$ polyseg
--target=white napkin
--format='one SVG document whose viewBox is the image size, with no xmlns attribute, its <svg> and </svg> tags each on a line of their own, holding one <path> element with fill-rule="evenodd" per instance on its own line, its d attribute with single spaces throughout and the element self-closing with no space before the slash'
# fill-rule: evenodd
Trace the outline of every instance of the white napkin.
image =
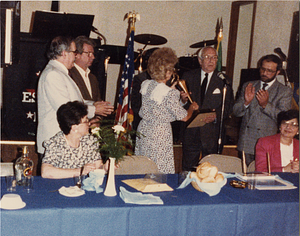
<svg viewBox="0 0 300 236">
<path fill-rule="evenodd" d="M 98 169 L 94 171 L 89 173 L 89 177 L 83 180 L 83 184 L 82 189 L 89 191 L 96 191 L 96 193 L 100 193 L 103 192 L 103 188 L 99 186 L 102 185 L 105 174 L 105 171 L 100 169 Z"/>
<path fill-rule="evenodd" d="M 198 179 L 194 178 L 190 178 L 190 176 L 191 172 L 189 172 L 186 178 L 178 188 L 179 189 L 185 188 L 185 187 L 193 181 L 195 181 L 203 192 L 207 193 L 210 196 L 214 196 L 218 194 L 223 186 L 227 183 L 227 178 L 231 178 L 236 176 L 235 175 L 223 173 L 224 172 L 218 172 L 220 173 L 224 176 L 224 180 L 220 182 L 216 183 L 201 183 Z"/>
<path fill-rule="evenodd" d="M 136 204 L 145 205 L 157 204 L 162 205 L 164 204 L 160 197 L 156 196 L 155 196 L 152 194 L 143 194 L 140 192 L 131 192 L 127 190 L 123 187 L 121 185 L 120 189 L 120 193 L 119 194 L 122 200 L 126 203 Z"/>
</svg>

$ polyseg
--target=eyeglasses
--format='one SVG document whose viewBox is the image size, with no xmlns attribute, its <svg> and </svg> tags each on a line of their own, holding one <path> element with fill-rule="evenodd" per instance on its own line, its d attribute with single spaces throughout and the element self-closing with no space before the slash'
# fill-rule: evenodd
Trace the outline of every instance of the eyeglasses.
<svg viewBox="0 0 300 236">
<path fill-rule="evenodd" d="M 81 53 L 85 53 L 89 56 L 87 57 L 92 57 L 92 55 L 95 56 L 94 52 L 90 52 L 84 51 Z"/>
<path fill-rule="evenodd" d="M 88 120 L 84 120 L 86 121 L 83 121 L 79 124 L 89 124 L 91 122 Z"/>
<path fill-rule="evenodd" d="M 280 124 L 287 127 L 289 125 L 294 128 L 298 127 L 300 125 L 296 122 L 290 122 L 284 121 Z"/>
<path fill-rule="evenodd" d="M 72 51 L 67 51 L 70 53 L 74 53 L 75 55 L 79 52 L 76 50 Z"/>
<path fill-rule="evenodd" d="M 277 71 L 275 71 L 261 67 L 260 66 L 260 69 L 262 72 L 266 72 L 268 74 L 272 74 L 276 72 Z"/>
<path fill-rule="evenodd" d="M 218 60 L 218 56 L 210 56 L 206 55 L 202 57 L 203 60 L 207 60 L 208 61 L 212 59 L 213 60 Z"/>
</svg>

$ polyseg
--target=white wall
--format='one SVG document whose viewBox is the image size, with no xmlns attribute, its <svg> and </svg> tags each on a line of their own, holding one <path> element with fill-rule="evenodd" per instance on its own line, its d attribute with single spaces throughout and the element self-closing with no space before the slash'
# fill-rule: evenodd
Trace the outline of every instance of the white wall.
<svg viewBox="0 0 300 236">
<path fill-rule="evenodd" d="M 168 41 L 164 46 L 173 48 L 177 53 L 178 57 L 195 53 L 197 49 L 193 49 L 189 48 L 190 45 L 204 40 L 214 39 L 216 34 L 215 29 L 218 18 L 223 18 L 224 31 L 223 45 L 227 44 L 229 28 L 231 1 L 137 1 L 60 1 L 60 11 L 72 13 L 89 14 L 95 15 L 93 26 L 97 28 L 107 38 L 107 44 L 124 46 L 125 44 L 128 23 L 123 20 L 126 13 L 134 10 L 140 14 L 141 20 L 136 23 L 136 35 L 145 33 L 156 34 L 165 37 Z M 29 32 L 32 11 L 39 10 L 50 10 L 51 6 L 51 2 L 27 2 L 22 2 L 21 9 L 21 32 Z M 106 100 L 113 103 L 115 98 L 116 84 L 119 74 L 120 66 L 109 64 L 108 71 L 107 91 Z M 223 46 L 223 60 L 226 64 L 227 47 Z M 142 48 L 144 44 L 135 43 L 135 51 Z M 96 38 L 95 34 L 91 33 L 90 37 Z"/>
<path fill-rule="evenodd" d="M 267 54 L 274 53 L 274 48 L 280 47 L 285 54 L 288 55 L 289 44 L 291 31 L 293 12 L 299 11 L 299 1 L 295 0 L 283 1 L 264 1 L 258 0 L 257 4 L 254 37 L 253 49 L 251 67 L 256 68 L 258 59 Z"/>
<path fill-rule="evenodd" d="M 128 24 L 123 19 L 126 13 L 134 10 L 140 14 L 141 20 L 136 23 L 136 34 L 148 33 L 160 35 L 166 38 L 169 41 L 164 45 L 173 48 L 177 53 L 178 57 L 195 53 L 196 50 L 188 47 L 192 44 L 205 40 L 213 39 L 216 36 L 215 29 L 217 18 L 223 17 L 224 35 L 222 46 L 223 50 L 223 66 L 226 66 L 227 49 L 230 17 L 231 1 L 147 1 L 60 1 L 60 11 L 72 13 L 89 14 L 95 15 L 94 25 L 107 39 L 107 44 L 125 46 L 126 34 Z M 254 68 L 260 57 L 266 54 L 273 53 L 274 48 L 281 47 L 282 51 L 287 54 L 288 50 L 292 19 L 293 12 L 299 10 L 299 3 L 297 0 L 283 1 L 264 1 L 258 0 L 255 24 L 251 67 Z M 29 32 L 32 12 L 36 10 L 50 10 L 51 6 L 51 1 L 22 1 L 21 6 L 21 32 Z M 120 66 L 109 64 L 108 71 L 107 95 L 106 100 L 114 103 L 116 84 L 119 74 Z M 143 44 L 135 43 L 135 51 L 143 47 Z M 234 90 L 236 90 L 239 78 L 234 78 L 235 83 Z M 95 34 L 91 33 L 90 37 L 96 38 Z"/>
</svg>

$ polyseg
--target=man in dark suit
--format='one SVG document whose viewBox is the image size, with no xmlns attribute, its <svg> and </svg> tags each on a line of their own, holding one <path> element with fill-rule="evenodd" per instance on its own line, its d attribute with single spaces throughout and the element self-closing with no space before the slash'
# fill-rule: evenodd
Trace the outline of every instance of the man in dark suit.
<svg viewBox="0 0 300 236">
<path fill-rule="evenodd" d="M 89 68 L 92 64 L 94 59 L 95 59 L 94 54 L 94 46 L 95 46 L 94 42 L 85 36 L 78 36 L 75 41 L 77 52 L 75 59 L 74 67 L 69 70 L 69 74 L 76 84 L 81 92 L 82 96 L 85 101 L 90 101 L 95 107 L 95 114 L 102 116 L 106 116 L 111 114 L 114 110 L 113 106 L 111 106 L 109 102 L 101 101 L 101 98 L 99 86 L 97 78 L 92 74 L 90 72 Z M 97 121 L 97 119 L 94 119 L 90 122 Z"/>
<path fill-rule="evenodd" d="M 249 82 L 244 84 L 239 94 L 238 99 L 234 105 L 233 110 L 234 115 L 238 117 L 243 117 L 239 135 L 238 148 L 240 158 L 242 158 L 242 151 L 244 151 L 247 165 L 249 165 L 255 158 L 255 145 L 258 139 L 262 137 L 273 135 L 277 133 L 277 116 L 281 111 L 285 111 L 291 109 L 292 93 L 292 89 L 284 85 L 277 81 L 276 76 L 279 74 L 282 67 L 282 63 L 279 57 L 273 54 L 262 57 L 259 62 L 260 74 L 261 79 Z"/>
<path fill-rule="evenodd" d="M 183 78 L 185 80 L 192 99 L 194 101 L 199 105 L 199 110 L 206 110 L 215 111 L 215 114 L 207 116 L 204 120 L 206 124 L 202 127 L 186 128 L 184 132 L 183 145 L 183 152 L 182 167 L 183 171 L 193 171 L 198 165 L 201 156 L 204 157 L 204 156 L 218 152 L 218 143 L 220 126 L 223 96 L 223 89 L 226 83 L 228 83 L 222 74 L 222 77 L 216 69 L 218 57 L 215 49 L 211 47 L 206 47 L 201 49 L 198 55 L 198 60 L 201 66 L 201 68 L 189 71 L 183 74 L 182 80 Z M 233 104 L 233 94 L 231 86 L 227 84 L 227 89 L 224 108 L 224 120 L 228 117 L 231 112 Z M 182 92 L 181 97 L 183 102 L 187 102 L 187 94 Z M 189 101 L 185 106 L 186 110 L 189 106 Z M 221 150 L 223 144 L 221 142 Z"/>
<path fill-rule="evenodd" d="M 147 71 L 147 67 L 148 61 L 151 55 L 158 47 L 157 47 L 146 50 L 142 55 L 142 68 L 143 72 L 139 74 L 134 76 L 133 81 L 131 97 L 131 107 L 134 113 L 134 119 L 132 125 L 133 130 L 137 130 L 138 125 L 141 120 L 141 117 L 139 116 L 139 112 L 141 105 L 141 96 L 140 91 L 142 82 L 146 80 L 150 80 L 151 78 Z"/>
</svg>

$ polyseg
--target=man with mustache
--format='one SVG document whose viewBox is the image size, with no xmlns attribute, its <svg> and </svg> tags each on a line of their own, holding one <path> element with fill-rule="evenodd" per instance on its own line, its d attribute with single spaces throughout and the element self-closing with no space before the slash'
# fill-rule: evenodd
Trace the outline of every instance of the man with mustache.
<svg viewBox="0 0 300 236">
<path fill-rule="evenodd" d="M 277 115 L 282 111 L 286 111 L 291 108 L 292 94 L 292 89 L 284 85 L 277 81 L 276 77 L 280 72 L 282 65 L 280 58 L 273 54 L 270 54 L 262 57 L 259 62 L 260 76 L 260 80 L 252 81 L 244 84 L 236 102 L 233 108 L 234 115 L 238 117 L 243 117 L 240 129 L 238 144 L 239 157 L 242 158 L 242 151 L 245 151 L 246 163 L 248 166 L 255 158 L 255 145 L 258 139 L 262 137 L 273 135 L 277 133 Z"/>
</svg>

